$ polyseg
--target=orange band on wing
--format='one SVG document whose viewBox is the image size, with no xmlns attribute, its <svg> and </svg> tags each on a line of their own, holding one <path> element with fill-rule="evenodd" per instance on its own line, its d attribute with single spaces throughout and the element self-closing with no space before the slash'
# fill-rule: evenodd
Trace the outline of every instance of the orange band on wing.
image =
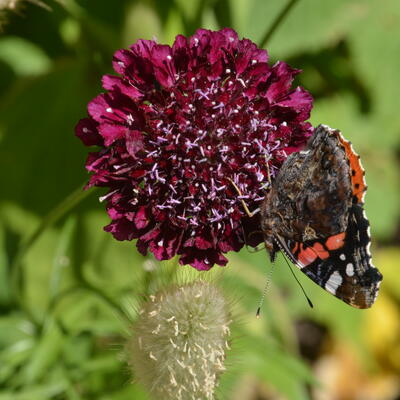
<svg viewBox="0 0 400 400">
<path fill-rule="evenodd" d="M 346 154 L 350 164 L 350 170 L 352 186 L 353 194 L 357 199 L 357 203 L 364 203 L 364 195 L 367 188 L 364 176 L 365 172 L 362 166 L 360 161 L 360 157 L 354 151 L 350 142 L 344 139 L 344 138 L 340 133 L 339 137 L 340 143 L 344 146 Z"/>
<path fill-rule="evenodd" d="M 340 248 L 344 245 L 344 241 L 346 234 L 347 233 L 343 232 L 336 235 L 331 236 L 326 240 L 325 245 L 326 246 L 328 250 L 336 250 Z"/>
<path fill-rule="evenodd" d="M 316 242 L 312 247 L 318 256 L 319 258 L 323 259 L 327 259 L 329 256 L 329 252 L 325 250 L 323 246 L 320 243 Z"/>
<path fill-rule="evenodd" d="M 299 262 L 303 265 L 306 266 L 312 263 L 317 258 L 317 254 L 316 253 L 311 247 L 307 248 L 304 249 L 303 244 L 300 244 L 300 249 L 298 257 Z"/>
</svg>

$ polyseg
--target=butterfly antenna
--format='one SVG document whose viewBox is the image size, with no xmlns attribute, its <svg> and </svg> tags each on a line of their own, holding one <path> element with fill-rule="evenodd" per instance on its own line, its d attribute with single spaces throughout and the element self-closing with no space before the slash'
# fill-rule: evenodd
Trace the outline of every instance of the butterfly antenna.
<svg viewBox="0 0 400 400">
<path fill-rule="evenodd" d="M 269 287 L 275 263 L 273 262 L 271 266 L 271 268 L 268 273 L 267 278 L 262 294 L 256 313 L 256 318 L 260 318 L 261 309 Z"/>
<path fill-rule="evenodd" d="M 312 308 L 314 307 L 312 302 L 306 293 L 302 285 L 293 271 L 293 270 L 284 253 L 283 251 L 282 253 L 284 258 L 290 270 L 296 281 L 300 287 L 304 295 L 307 300 L 310 307 Z"/>
</svg>

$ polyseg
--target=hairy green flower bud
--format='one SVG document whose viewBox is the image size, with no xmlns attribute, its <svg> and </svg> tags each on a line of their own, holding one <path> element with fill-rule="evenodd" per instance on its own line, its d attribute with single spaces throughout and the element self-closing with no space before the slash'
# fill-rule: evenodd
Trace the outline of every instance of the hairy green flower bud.
<svg viewBox="0 0 400 400">
<path fill-rule="evenodd" d="M 218 385 L 218 377 L 225 369 L 224 364 L 230 333 L 229 325 L 231 321 L 228 303 L 219 289 L 211 283 L 199 281 L 184 285 L 170 287 L 160 291 L 143 304 L 139 312 L 139 316 L 132 329 L 132 335 L 127 344 L 129 363 L 133 370 L 136 379 L 144 385 L 155 399 L 193 400 L 214 399 L 215 390 Z"/>
</svg>

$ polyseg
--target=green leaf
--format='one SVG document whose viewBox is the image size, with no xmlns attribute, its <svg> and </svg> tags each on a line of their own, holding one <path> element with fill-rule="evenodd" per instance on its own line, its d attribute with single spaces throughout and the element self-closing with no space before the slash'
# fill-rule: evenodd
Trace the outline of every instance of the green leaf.
<svg viewBox="0 0 400 400">
<path fill-rule="evenodd" d="M 39 379 L 46 375 L 46 374 L 53 364 L 59 360 L 59 357 L 62 352 L 64 336 L 63 335 L 58 324 L 52 319 L 48 319 L 44 327 L 37 345 L 32 354 L 31 358 L 24 368 L 21 374 L 21 381 L 28 385 L 39 381 Z"/>
<path fill-rule="evenodd" d="M 27 388 L 17 392 L 13 391 L 6 391 L 0 392 L 0 400 L 42 400 L 53 399 L 57 396 L 64 392 L 65 386 L 64 382 L 59 382 L 46 385 L 33 385 Z"/>
<path fill-rule="evenodd" d="M 399 30 L 400 18 L 400 3 L 396 0 L 387 0 L 384 4 L 379 0 L 371 0 L 358 3 L 357 11 L 362 17 L 352 27 L 349 37 L 349 41 L 354 63 L 360 78 L 367 86 L 371 94 L 373 112 L 379 116 L 382 124 L 378 135 L 381 141 L 389 141 L 393 144 L 400 144 L 400 138 L 398 134 L 398 127 L 400 123 L 400 115 L 397 102 L 400 79 L 399 73 L 400 65 L 400 56 L 399 52 L 400 42 Z"/>
<path fill-rule="evenodd" d="M 29 361 L 32 354 L 32 349 L 34 348 L 35 342 L 33 339 L 27 339 L 23 340 L 20 340 L 13 345 L 6 348 L 0 353 L 0 382 L 4 383 L 8 381 L 11 387 L 10 382 L 15 381 L 15 377 L 17 376 L 19 370 Z"/>
<path fill-rule="evenodd" d="M 31 337 L 35 333 L 35 328 L 29 321 L 22 317 L 20 313 L 9 313 L 11 314 L 0 316 L 0 349 L 4 349 L 17 343 L 21 340 L 24 340 Z"/>
<path fill-rule="evenodd" d="M 375 261 L 376 266 L 380 269 L 384 277 L 384 284 L 382 289 L 386 291 L 394 297 L 400 302 L 400 275 L 398 272 L 398 268 L 400 257 L 400 247 L 391 246 L 393 247 L 384 247 L 379 249 L 374 253 L 376 254 Z"/>
<path fill-rule="evenodd" d="M 269 345 L 262 337 L 253 336 L 248 334 L 240 339 L 241 346 L 246 349 L 246 354 L 242 354 L 242 360 L 246 365 L 247 372 L 252 371 L 263 381 L 268 382 L 289 399 L 298 400 L 308 399 L 305 389 L 305 383 L 313 384 L 317 383 L 308 367 L 294 355 L 288 354 L 285 350 L 278 347 Z"/>
<path fill-rule="evenodd" d="M 125 22 L 123 29 L 123 44 L 127 47 L 131 45 L 139 39 L 153 39 L 153 37 L 160 37 L 162 31 L 161 28 L 161 22 L 153 7 L 151 7 L 147 2 L 137 2 L 131 4 L 126 11 Z"/>
<path fill-rule="evenodd" d="M 1 350 L 0 355 L 0 382 L 4 382 L 9 379 L 11 380 L 16 376 L 16 372 L 29 360 L 36 342 L 33 336 L 35 329 L 33 325 L 28 321 L 15 314 L 0 317 L 0 346 Z"/>
<path fill-rule="evenodd" d="M 56 246 L 57 238 L 54 229 L 48 229 L 28 252 L 20 265 L 18 265 L 19 271 L 26 285 L 23 285 L 25 306 L 30 309 L 34 309 L 34 314 L 39 314 L 45 307 L 48 301 L 48 290 L 42 290 L 49 287 L 49 277 L 52 265 L 53 257 L 53 253 L 48 251 Z M 5 203 L 0 205 L 0 214 L 7 228 L 9 237 L 13 238 L 15 248 L 21 243 L 21 238 L 24 238 L 33 231 L 38 223 L 38 219 L 32 214 L 12 203 Z M 10 256 L 10 260 L 14 261 L 16 254 L 16 248 Z"/>
<path fill-rule="evenodd" d="M 60 233 L 58 243 L 55 252 L 53 264 L 53 268 L 51 273 L 50 282 L 50 297 L 53 298 L 56 296 L 60 289 L 61 282 L 63 269 L 69 266 L 71 261 L 70 260 L 69 249 L 71 245 L 76 225 L 76 218 L 70 216 L 66 221 Z"/>
<path fill-rule="evenodd" d="M 86 151 L 74 135 L 74 125 L 85 113 L 85 100 L 89 99 L 88 86 L 85 80 L 84 69 L 79 65 L 66 62 L 46 76 L 34 79 L 16 88 L 0 104 L 1 123 L 3 132 L 2 145 L 0 149 L 0 179 L 7 190 L 3 194 L 3 200 L 18 203 L 21 207 L 44 215 L 76 187 L 78 182 L 83 182 L 86 176 L 83 165 L 86 155 Z"/>
<path fill-rule="evenodd" d="M 171 9 L 165 22 L 162 37 L 164 42 L 172 45 L 175 39 L 178 34 L 182 34 L 184 31 L 184 25 L 183 21 L 182 16 L 176 9 Z"/>
<path fill-rule="evenodd" d="M 10 301 L 11 295 L 10 291 L 9 268 L 9 258 L 7 253 L 6 244 L 6 238 L 5 236 L 6 232 L 4 224 L 0 221 L 0 304 L 6 304 Z"/>
<path fill-rule="evenodd" d="M 229 0 L 230 4 L 230 10 L 232 22 L 232 26 L 237 30 L 240 35 L 250 38 L 254 41 L 256 38 L 252 35 L 247 32 L 249 21 L 251 21 L 251 12 L 255 7 L 255 0 Z M 265 27 L 269 20 L 264 19 L 262 26 L 262 30 Z M 264 32 L 260 30 L 258 39 L 260 39 Z M 269 0 L 270 7 L 275 7 Z M 264 17 L 267 18 L 267 16 Z"/>
<path fill-rule="evenodd" d="M 125 385 L 120 389 L 108 394 L 101 394 L 98 400 L 129 400 L 133 399 L 138 400 L 149 400 L 149 395 L 138 385 L 134 383 L 130 383 L 129 385 Z"/>
<path fill-rule="evenodd" d="M 205 1 L 203 0 L 194 0 L 190 2 L 183 0 L 175 0 L 175 2 L 179 10 L 179 13 L 185 18 L 192 21 L 195 20 L 200 7 L 204 10 Z"/>
<path fill-rule="evenodd" d="M 17 36 L 8 36 L 0 39 L 0 59 L 6 63 L 12 68 L 16 75 L 23 76 L 38 75 L 46 73 L 52 68 L 52 61 L 41 48 L 35 45 L 35 44 Z"/>
<path fill-rule="evenodd" d="M 278 28 L 267 47 L 273 59 L 281 59 L 307 52 L 313 52 L 341 40 L 352 27 L 355 21 L 362 19 L 356 7 L 359 0 L 316 1 L 312 0 L 302 0 L 296 4 Z M 255 41 L 259 42 L 287 1 L 277 0 L 266 1 L 262 0 L 254 0 L 245 4 L 248 8 L 246 22 L 240 30 L 241 34 Z M 233 8 L 237 2 L 232 2 Z M 245 7 L 242 2 L 241 8 Z"/>
</svg>

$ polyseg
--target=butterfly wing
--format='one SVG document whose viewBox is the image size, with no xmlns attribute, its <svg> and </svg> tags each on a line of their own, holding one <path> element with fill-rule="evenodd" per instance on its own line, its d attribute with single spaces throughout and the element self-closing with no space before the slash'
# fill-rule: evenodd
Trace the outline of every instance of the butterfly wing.
<svg viewBox="0 0 400 400">
<path fill-rule="evenodd" d="M 355 308 L 370 308 L 376 299 L 382 277 L 378 270 L 372 265 L 369 249 L 370 245 L 369 224 L 361 204 L 353 204 L 350 211 L 348 223 L 346 231 L 321 240 L 315 240 L 302 243 L 290 240 L 286 240 L 280 236 L 276 237 L 277 243 L 293 263 L 297 265 L 306 275 L 324 289 Z"/>
<path fill-rule="evenodd" d="M 310 278 L 323 288 L 345 302 L 357 308 L 368 308 L 375 302 L 382 276 L 372 264 L 369 249 L 370 245 L 369 224 L 363 209 L 364 198 L 367 187 L 364 177 L 365 173 L 358 155 L 353 149 L 351 143 L 344 138 L 341 132 L 321 124 L 316 129 L 305 150 L 288 156 L 264 201 L 261 214 L 266 246 L 272 257 L 279 248 Z"/>
<path fill-rule="evenodd" d="M 336 234 L 345 230 L 347 226 L 348 215 L 353 199 L 353 190 L 348 152 L 352 149 L 345 147 L 347 143 L 339 131 L 320 124 L 316 129 L 305 150 L 292 154 L 286 159 L 274 181 L 270 190 L 266 195 L 261 211 L 262 229 L 268 240 L 273 233 L 288 239 L 300 241 L 320 239 Z"/>
</svg>

